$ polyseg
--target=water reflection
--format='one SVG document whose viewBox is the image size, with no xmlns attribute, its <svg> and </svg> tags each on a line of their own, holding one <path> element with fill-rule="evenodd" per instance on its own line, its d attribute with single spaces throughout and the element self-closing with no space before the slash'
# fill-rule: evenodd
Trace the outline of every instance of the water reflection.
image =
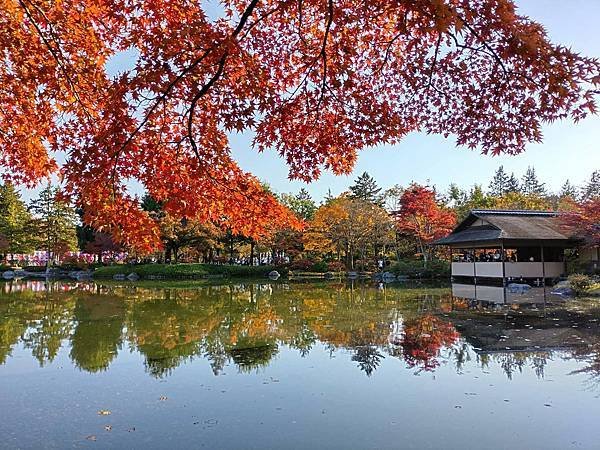
<svg viewBox="0 0 600 450">
<path fill-rule="evenodd" d="M 600 378 L 600 305 L 590 300 L 567 301 L 551 296 L 541 288 L 522 293 L 511 293 L 502 289 L 455 285 L 450 288 L 372 286 L 368 284 L 295 284 L 277 283 L 220 285 L 178 284 L 168 287 L 145 285 L 126 285 L 32 281 L 15 281 L 0 286 L 0 364 L 6 363 L 17 345 L 27 350 L 42 366 L 53 361 L 61 348 L 67 349 L 72 363 L 81 370 L 93 373 L 108 370 L 121 352 L 139 352 L 143 357 L 147 373 L 154 377 L 166 377 L 184 362 L 198 360 L 207 362 L 216 376 L 231 364 L 241 372 L 255 371 L 270 364 L 284 346 L 306 358 L 316 345 L 324 346 L 332 353 L 347 356 L 366 376 L 372 376 L 385 358 L 398 358 L 414 372 L 435 371 L 441 364 L 450 365 L 460 374 L 468 363 L 487 371 L 492 365 L 500 367 L 509 379 L 529 367 L 541 378 L 549 360 L 558 357 L 576 361 L 580 368 L 575 372 L 589 375 L 592 387 Z"/>
</svg>

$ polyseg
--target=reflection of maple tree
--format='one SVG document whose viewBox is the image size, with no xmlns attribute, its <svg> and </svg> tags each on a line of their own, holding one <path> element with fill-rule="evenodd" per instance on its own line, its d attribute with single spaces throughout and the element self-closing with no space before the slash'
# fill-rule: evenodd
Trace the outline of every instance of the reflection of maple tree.
<svg viewBox="0 0 600 450">
<path fill-rule="evenodd" d="M 144 249 L 159 243 L 159 230 L 126 189 L 131 179 L 137 181 L 175 217 L 222 222 L 235 233 L 258 237 L 268 226 L 290 220 L 290 215 L 252 176 L 241 169 L 231 154 L 228 131 L 254 131 L 257 150 L 275 149 L 290 166 L 290 177 L 313 181 L 325 169 L 342 175 L 351 172 L 359 150 L 379 144 L 397 142 L 413 130 L 455 136 L 459 145 L 482 148 L 485 153 L 520 153 L 528 143 L 541 140 L 541 124 L 569 116 L 578 121 L 594 110 L 599 81 L 600 62 L 550 42 L 542 26 L 517 13 L 513 0 L 421 0 L 325 1 L 223 0 L 218 19 L 204 9 L 207 2 L 95 0 L 46 1 L 32 0 L 0 0 L 2 63 L 0 67 L 0 160 L 5 176 L 31 185 L 59 168 L 51 152 L 64 152 L 60 175 L 90 224 Z M 106 66 L 126 52 L 130 63 L 115 77 Z"/>
<path fill-rule="evenodd" d="M 409 367 L 416 367 L 427 371 L 435 369 L 439 364 L 437 359 L 443 347 L 450 347 L 457 341 L 460 336 L 452 324 L 442 320 L 432 315 L 424 315 L 405 322 L 403 332 L 400 338 L 393 343 L 401 346 L 402 350 L 402 356 L 407 363 Z"/>
</svg>

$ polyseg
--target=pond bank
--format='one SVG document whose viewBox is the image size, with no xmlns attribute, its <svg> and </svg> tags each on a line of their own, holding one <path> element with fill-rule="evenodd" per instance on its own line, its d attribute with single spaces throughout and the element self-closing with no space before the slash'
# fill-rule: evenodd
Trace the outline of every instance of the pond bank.
<svg viewBox="0 0 600 450">
<path fill-rule="evenodd" d="M 216 278 L 227 278 L 234 277 L 239 278 L 250 277 L 255 278 L 268 276 L 271 271 L 276 270 L 282 275 L 287 275 L 287 269 L 277 268 L 270 266 L 215 265 L 211 264 L 142 264 L 138 265 L 119 265 L 100 267 L 93 272 L 93 277 L 99 279 L 125 278 L 132 274 L 136 275 L 138 279 L 155 280 L 199 279 Z"/>
</svg>

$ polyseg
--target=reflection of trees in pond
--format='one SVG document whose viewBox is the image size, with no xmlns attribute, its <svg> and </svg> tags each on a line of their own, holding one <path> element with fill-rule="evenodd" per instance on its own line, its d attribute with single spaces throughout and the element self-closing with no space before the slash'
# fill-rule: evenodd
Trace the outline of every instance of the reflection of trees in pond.
<svg viewBox="0 0 600 450">
<path fill-rule="evenodd" d="M 577 349 L 570 354 L 570 358 L 586 364 L 581 368 L 570 372 L 570 375 L 574 375 L 583 374 L 588 376 L 586 383 L 589 390 L 596 390 L 600 388 L 600 342 L 587 348 Z"/>
<path fill-rule="evenodd" d="M 378 347 L 370 345 L 356 347 L 354 353 L 352 357 L 352 361 L 358 362 L 358 366 L 367 376 L 371 376 L 373 372 L 377 369 L 381 362 L 381 360 L 386 357 L 380 352 Z"/>
<path fill-rule="evenodd" d="M 72 293 L 59 295 L 52 294 L 48 291 L 43 294 L 43 300 L 39 303 L 39 298 L 35 298 L 35 302 L 32 306 L 32 317 L 30 316 L 27 321 L 28 326 L 27 330 L 21 338 L 25 348 L 31 349 L 33 355 L 38 361 L 41 366 L 53 361 L 61 347 L 63 340 L 68 339 L 73 329 L 73 312 L 75 301 Z"/>
<path fill-rule="evenodd" d="M 499 366 L 510 377 L 529 366 L 541 377 L 550 352 L 504 351 L 505 345 L 500 338 L 506 328 L 525 328 L 534 318 L 553 332 L 557 329 L 545 316 L 535 318 L 513 313 L 479 308 L 475 310 L 459 299 L 452 297 L 447 289 L 375 288 L 362 284 L 347 285 L 342 283 L 203 285 L 162 288 L 145 287 L 143 282 L 134 285 L 120 286 L 110 283 L 82 286 L 63 293 L 59 287 L 40 292 L 24 290 L 0 296 L 0 362 L 6 360 L 10 348 L 23 336 L 22 342 L 43 363 L 53 358 L 64 339 L 70 339 L 70 355 L 75 365 L 90 372 L 106 369 L 125 344 L 143 355 L 148 372 L 153 376 L 165 376 L 185 361 L 197 358 L 205 359 L 216 375 L 231 363 L 241 371 L 250 371 L 268 365 L 284 345 L 306 356 L 317 342 L 334 352 L 342 348 L 367 376 L 372 375 L 386 356 L 391 355 L 405 361 L 408 367 L 420 370 L 434 370 L 444 358 L 451 361 L 459 373 L 471 361 L 485 369 L 489 364 Z M 583 313 L 570 311 L 569 320 L 587 321 L 590 316 Z M 526 341 L 518 334 L 511 337 L 515 343 Z M 590 359 L 590 373 L 594 373 L 594 361 Z M 569 329 L 571 323 L 562 324 L 560 328 Z M 590 355 L 582 349 L 581 359 Z M 494 351 L 486 350 L 495 345 Z"/>
<path fill-rule="evenodd" d="M 75 329 L 71 337 L 71 346 L 70 357 L 78 368 L 91 372 L 106 370 L 111 362 L 116 356 L 122 344 L 122 331 L 127 311 L 125 303 L 120 299 L 109 297 L 100 298 L 87 296 L 77 299 L 74 312 L 76 323 Z"/>
<path fill-rule="evenodd" d="M 490 355 L 491 360 L 492 360 L 501 366 L 508 379 L 512 379 L 516 371 L 522 373 L 524 368 L 528 366 L 532 368 L 538 378 L 543 378 L 544 374 L 544 370 L 548 360 L 552 355 L 548 352 L 504 352 Z"/>
<path fill-rule="evenodd" d="M 439 364 L 438 358 L 442 348 L 449 348 L 456 343 L 460 336 L 451 323 L 430 314 L 426 314 L 405 321 L 402 334 L 394 339 L 392 343 L 400 347 L 402 351 L 395 353 L 395 356 L 401 356 L 405 360 L 409 367 L 429 371 L 435 369 Z"/>
<path fill-rule="evenodd" d="M 266 367 L 278 352 L 278 347 L 276 343 L 272 342 L 263 342 L 265 343 L 251 341 L 249 340 L 241 339 L 237 341 L 236 346 L 229 348 L 227 352 L 228 354 L 241 372 L 249 372 L 258 369 L 262 367 Z"/>
</svg>

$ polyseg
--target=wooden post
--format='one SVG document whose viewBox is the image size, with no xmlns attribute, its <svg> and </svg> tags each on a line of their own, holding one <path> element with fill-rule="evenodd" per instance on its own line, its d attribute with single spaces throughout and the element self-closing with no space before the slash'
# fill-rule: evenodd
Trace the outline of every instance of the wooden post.
<svg viewBox="0 0 600 450">
<path fill-rule="evenodd" d="M 542 271 L 542 278 L 543 286 L 546 286 L 545 271 L 544 251 L 543 243 L 540 248 L 541 248 L 541 253 Z"/>
<path fill-rule="evenodd" d="M 476 249 L 473 249 L 473 263 L 474 275 L 473 277 L 475 286 L 477 283 L 476 264 L 476 258 L 477 260 L 475 253 Z"/>
<path fill-rule="evenodd" d="M 501 241 L 501 252 L 502 270 L 502 276 L 503 286 L 506 286 L 505 265 L 505 259 L 506 261 L 504 243 L 502 239 Z"/>
</svg>

